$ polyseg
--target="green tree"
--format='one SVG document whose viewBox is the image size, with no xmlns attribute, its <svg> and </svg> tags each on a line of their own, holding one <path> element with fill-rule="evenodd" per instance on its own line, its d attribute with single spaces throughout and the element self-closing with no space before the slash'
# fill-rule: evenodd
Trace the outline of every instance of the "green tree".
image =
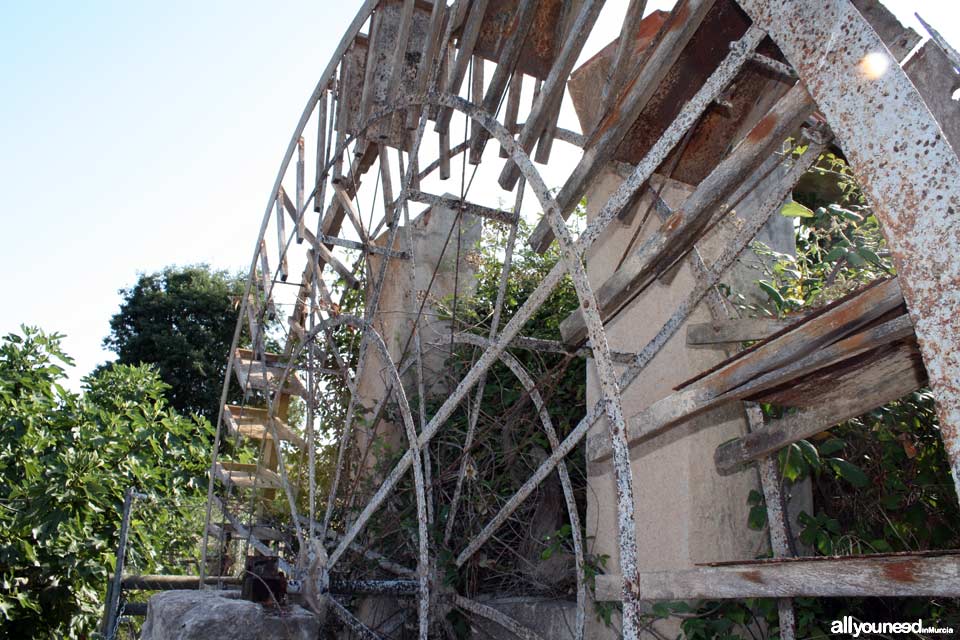
<svg viewBox="0 0 960 640">
<path fill-rule="evenodd" d="M 223 271 L 216 271 L 205 265 L 169 267 L 157 273 L 141 275 L 134 286 L 121 290 L 123 301 L 120 310 L 110 321 L 111 330 L 103 345 L 117 354 L 116 363 L 134 365 L 143 363 L 155 365 L 161 379 L 169 386 L 167 396 L 175 409 L 184 414 L 196 413 L 213 420 L 217 414 L 226 362 L 236 321 L 237 303 L 243 292 L 243 279 Z"/>
<path fill-rule="evenodd" d="M 100 618 L 107 575 L 112 571 L 124 490 L 130 486 L 149 494 L 162 495 L 182 505 L 204 499 L 211 432 L 208 421 L 180 417 L 165 398 L 166 387 L 152 367 L 116 365 L 85 378 L 83 396 L 65 389 L 62 383 L 71 360 L 60 348 L 60 336 L 27 328 L 0 339 L 0 589 L 0 638 L 88 638 Z M 162 560 L 174 551 L 183 555 L 195 555 L 197 523 L 170 507 L 162 517 L 137 522 L 132 532 L 137 566 L 149 570 L 170 572 Z"/>
</svg>

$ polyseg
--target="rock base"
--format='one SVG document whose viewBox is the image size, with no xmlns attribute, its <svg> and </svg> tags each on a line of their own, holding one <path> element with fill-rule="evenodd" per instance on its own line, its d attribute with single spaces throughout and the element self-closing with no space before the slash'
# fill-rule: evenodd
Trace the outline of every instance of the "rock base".
<svg viewBox="0 0 960 640">
<path fill-rule="evenodd" d="M 273 640 L 316 640 L 323 621 L 300 606 L 292 605 L 277 609 L 229 596 L 227 592 L 207 590 L 201 591 L 164 591 L 151 597 L 149 601 L 146 619 L 142 629 L 141 640 L 257 640 L 269 638 Z"/>
</svg>

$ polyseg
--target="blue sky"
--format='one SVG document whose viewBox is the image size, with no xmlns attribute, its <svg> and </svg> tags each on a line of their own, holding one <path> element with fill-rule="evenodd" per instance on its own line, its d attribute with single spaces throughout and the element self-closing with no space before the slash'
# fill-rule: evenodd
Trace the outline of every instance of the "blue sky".
<svg viewBox="0 0 960 640">
<path fill-rule="evenodd" d="M 206 262 L 221 268 L 247 269 L 269 188 L 296 121 L 318 77 L 360 3 L 277 0 L 268 3 L 243 0 L 169 0 L 0 2 L 0 191 L 3 195 L 3 247 L 0 253 L 0 335 L 16 330 L 23 323 L 66 334 L 65 347 L 78 360 L 72 383 L 111 355 L 99 347 L 120 300 L 117 290 L 134 283 L 138 272 L 156 271 L 166 265 Z M 960 44 L 959 12 L 952 1 L 895 1 L 887 3 L 904 22 L 917 10 L 955 44 Z M 617 36 L 626 0 L 609 0 L 583 57 Z M 669 8 L 671 1 L 648 2 L 650 8 Z"/>
</svg>

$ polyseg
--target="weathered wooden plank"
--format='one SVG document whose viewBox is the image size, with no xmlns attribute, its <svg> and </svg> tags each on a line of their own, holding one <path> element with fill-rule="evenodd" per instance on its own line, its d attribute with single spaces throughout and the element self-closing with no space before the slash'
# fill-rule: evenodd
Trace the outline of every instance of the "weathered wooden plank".
<svg viewBox="0 0 960 640">
<path fill-rule="evenodd" d="M 395 102 L 404 73 L 405 57 L 407 52 L 416 1 L 414 0 L 404 0 L 399 20 L 398 31 L 392 59 L 388 73 L 389 77 L 387 82 L 386 103 L 390 104 Z M 401 124 L 396 128 L 400 130 L 405 127 L 405 114 L 401 112 L 393 115 L 393 119 Z"/>
<path fill-rule="evenodd" d="M 515 213 L 495 209 L 467 201 L 462 201 L 458 198 L 451 195 L 439 196 L 411 189 L 408 193 L 408 200 L 432 206 L 462 211 L 468 214 L 507 224 L 515 224 L 518 218 Z"/>
<path fill-rule="evenodd" d="M 768 422 L 764 427 L 740 438 L 722 444 L 715 450 L 714 461 L 719 474 L 727 474 L 739 471 L 748 463 L 772 454 L 794 442 L 811 437 L 843 422 L 897 399 L 922 387 L 926 382 L 926 374 L 915 345 L 903 343 L 892 354 L 861 369 L 831 381 L 819 404 Z"/>
<path fill-rule="evenodd" d="M 484 59 L 474 54 L 471 66 L 469 100 L 475 104 L 482 104 L 484 93 Z M 470 120 L 469 134 L 472 139 L 475 136 L 479 135 L 480 131 L 485 131 L 484 127 L 476 121 Z"/>
<path fill-rule="evenodd" d="M 298 138 L 297 147 L 298 156 L 295 169 L 296 179 L 296 206 L 297 216 L 295 217 L 296 233 L 296 240 L 297 244 L 302 244 L 303 240 L 305 208 L 305 173 L 304 150 L 304 140 L 302 136 Z"/>
<path fill-rule="evenodd" d="M 517 61 L 533 21 L 537 4 L 536 0 L 521 0 L 506 33 L 507 39 L 501 50 L 500 58 L 482 101 L 482 106 L 485 112 L 492 114 L 496 112 L 512 74 L 522 78 L 522 74 L 515 73 Z M 470 143 L 470 164 L 479 164 L 489 133 L 482 127 L 477 127 L 473 133 Z M 513 124 L 516 123 L 517 110 L 513 110 Z M 507 116 L 512 108 L 508 101 Z M 509 131 L 511 123 L 506 124 Z"/>
<path fill-rule="evenodd" d="M 459 49 L 451 70 L 446 87 L 446 92 L 453 94 L 458 94 L 466 74 L 481 27 L 487 6 L 489 0 L 474 0 L 471 4 L 459 43 Z M 436 132 L 442 132 L 448 130 L 452 113 L 452 109 L 442 109 L 438 115 L 435 127 Z"/>
<path fill-rule="evenodd" d="M 445 2 L 434 2 L 431 11 L 425 46 L 418 70 L 415 85 L 415 94 L 425 94 L 433 81 L 432 74 L 434 67 L 434 62 L 442 49 L 441 39 L 444 33 L 445 20 L 447 15 L 447 7 Z M 415 129 L 418 123 L 418 115 L 415 109 L 409 109 L 407 113 L 406 128 Z"/>
<path fill-rule="evenodd" d="M 661 32 L 662 36 L 652 50 L 646 53 L 639 73 L 626 92 L 607 113 L 590 135 L 583 156 L 558 195 L 557 201 L 563 215 L 568 216 L 582 196 L 587 186 L 603 165 L 609 161 L 629 128 L 633 124 L 713 5 L 714 0 L 681 0 L 671 13 Z M 546 220 L 542 219 L 528 241 L 538 251 L 545 251 L 552 240 L 552 233 Z M 512 185 L 511 174 L 502 173 L 500 183 L 504 188 Z M 564 79 L 569 75 L 570 69 L 566 69 Z"/>
<path fill-rule="evenodd" d="M 799 379 L 806 375 L 912 335 L 913 329 L 908 316 L 904 315 L 894 320 L 863 331 L 855 335 L 823 348 L 795 362 L 773 369 L 723 393 L 716 393 L 716 389 L 694 385 L 678 391 L 655 403 L 634 416 L 628 422 L 628 442 L 633 446 L 709 409 L 737 400 L 754 399 L 762 393 L 779 385 Z M 610 457 L 610 446 L 598 436 L 588 439 L 587 447 L 588 461 L 599 462 Z"/>
<path fill-rule="evenodd" d="M 323 211 L 325 196 L 326 176 L 326 168 L 329 156 L 328 141 L 328 107 L 329 91 L 324 89 L 319 96 L 317 109 L 318 127 L 318 136 L 317 141 L 314 199 L 313 207 L 315 212 L 319 213 Z M 329 122 L 332 126 L 332 117 Z"/>
<path fill-rule="evenodd" d="M 530 629 L 519 624 L 511 617 L 488 605 L 462 597 L 458 594 L 454 594 L 453 599 L 454 605 L 466 612 L 493 622 L 501 627 L 520 640 L 544 640 L 541 636 Z"/>
<path fill-rule="evenodd" d="M 640 572 L 636 581 L 636 591 L 643 600 L 677 600 L 806 597 L 960 597 L 960 556 L 956 551 L 930 554 L 903 554 L 789 559 L 740 563 L 717 566 L 700 566 L 692 569 L 655 572 Z M 596 600 L 601 601 L 619 601 L 621 597 L 621 576 L 608 574 L 596 576 Z"/>
<path fill-rule="evenodd" d="M 548 164 L 552 148 L 553 142 L 557 136 L 558 122 L 562 101 L 563 95 L 562 93 L 551 107 L 542 132 L 538 140 L 534 156 L 534 161 L 540 164 Z"/>
<path fill-rule="evenodd" d="M 278 556 L 277 552 L 266 545 L 255 536 L 253 535 L 251 531 L 240 522 L 238 518 L 229 511 L 221 498 L 214 496 L 213 501 L 218 505 L 226 519 L 241 538 L 249 541 L 250 545 L 260 553 L 266 556 Z M 286 561 L 281 558 L 278 561 L 278 567 L 288 575 L 293 575 L 292 568 Z"/>
<path fill-rule="evenodd" d="M 254 464 L 249 464 L 227 461 L 217 461 L 215 470 L 218 477 L 223 483 L 241 488 L 251 488 L 255 486 L 262 489 L 282 489 L 282 482 L 280 477 L 276 472 Z"/>
<path fill-rule="evenodd" d="M 902 296 L 895 278 L 873 286 L 817 315 L 790 331 L 742 353 L 638 413 L 628 421 L 628 440 L 632 446 L 706 410 L 731 401 L 748 399 L 778 385 L 878 347 L 912 335 L 912 326 L 906 316 L 851 334 L 865 325 L 902 305 Z M 610 456 L 610 446 L 602 434 L 596 434 L 587 440 L 587 460 L 598 463 Z"/>
<path fill-rule="evenodd" d="M 518 137 L 518 144 L 529 154 L 552 114 L 552 109 L 562 96 L 565 89 L 566 81 L 587 38 L 604 4 L 604 0 L 585 0 L 556 60 L 535 101 L 525 124 Z M 499 183 L 504 189 L 512 190 L 519 176 L 519 170 L 513 162 L 507 162 L 500 175 Z"/>
<path fill-rule="evenodd" d="M 717 345 L 762 340 L 796 323 L 798 319 L 750 318 L 740 318 L 687 325 L 687 346 Z"/>
<path fill-rule="evenodd" d="M 565 91 L 561 91 L 553 100 L 542 130 L 538 138 L 534 155 L 534 161 L 541 164 L 548 164 L 553 144 L 557 134 L 559 116 Z M 572 3 L 565 3 L 561 18 L 558 22 L 561 27 L 560 31 L 564 41 L 570 38 L 570 31 L 574 24 L 574 7 Z"/>
<path fill-rule="evenodd" d="M 601 317 L 606 320 L 616 314 L 658 276 L 663 273 L 680 257 L 689 251 L 709 225 L 715 207 L 731 196 L 745 179 L 749 179 L 764 162 L 777 151 L 785 138 L 792 134 L 815 109 L 815 105 L 804 87 L 797 84 L 757 123 L 751 131 L 710 174 L 684 202 L 682 206 L 633 252 L 597 291 L 596 296 Z M 561 329 L 564 339 L 574 344 L 586 338 L 586 327 L 583 312 L 579 309 L 562 322 Z"/>
<path fill-rule="evenodd" d="M 904 27 L 890 10 L 885 7 L 881 0 L 851 0 L 852 3 L 868 22 L 897 60 L 903 60 L 921 40 L 921 36 L 911 28 Z"/>
<path fill-rule="evenodd" d="M 937 121 L 954 150 L 960 149 L 960 103 L 953 99 L 953 94 L 960 86 L 960 78 L 955 69 L 954 64 L 936 42 L 931 40 L 926 43 L 905 63 L 903 68 L 923 98 L 925 103 Z"/>
<path fill-rule="evenodd" d="M 618 99 L 632 65 L 636 64 L 636 60 L 631 59 L 633 51 L 632 46 L 646 7 L 646 0 L 630 0 L 623 21 L 615 55 L 601 93 L 600 100 L 604 112 Z"/>
<path fill-rule="evenodd" d="M 369 240 L 365 229 L 360 218 L 360 215 L 352 199 L 340 185 L 334 184 L 333 186 L 335 194 L 340 202 L 341 206 L 354 228 L 363 243 L 368 244 Z"/>
<path fill-rule="evenodd" d="M 523 74 L 515 72 L 510 81 L 504 118 L 504 127 L 513 134 L 517 127 L 517 120 L 519 112 L 520 99 L 522 94 Z M 500 158 L 505 158 L 509 157 L 508 152 L 501 146 L 499 154 Z"/>
<path fill-rule="evenodd" d="M 242 389 L 250 388 L 262 390 L 277 391 L 276 387 L 283 372 L 284 363 L 282 357 L 276 354 L 263 354 L 259 360 L 254 352 L 244 349 L 237 349 L 234 356 L 234 364 L 233 368 Z M 291 372 L 286 381 L 281 393 L 306 397 L 307 393 L 296 372 Z"/>
<path fill-rule="evenodd" d="M 277 276 L 281 281 L 286 282 L 288 275 L 288 264 L 286 246 L 286 236 L 282 202 L 286 195 L 281 186 L 276 197 L 275 214 L 275 220 L 277 231 L 278 257 L 278 263 Z"/>
<path fill-rule="evenodd" d="M 287 424 L 278 418 L 270 418 L 269 413 L 266 409 L 260 409 L 235 405 L 226 405 L 223 414 L 224 420 L 231 434 L 257 440 L 270 440 L 273 436 L 267 424 L 271 419 L 281 440 L 289 442 L 302 449 L 306 449 L 306 444 L 303 438 Z"/>
<path fill-rule="evenodd" d="M 376 87 L 375 74 L 377 67 L 375 53 L 379 46 L 380 33 L 382 25 L 381 13 L 385 10 L 382 4 L 371 15 L 369 34 L 367 44 L 363 80 L 360 97 L 358 123 L 366 122 L 373 107 L 374 92 Z M 358 149 L 366 146 L 367 141 L 361 132 L 357 139 L 356 145 Z"/>
<path fill-rule="evenodd" d="M 378 145 L 378 154 L 380 169 L 380 178 L 384 212 L 384 218 L 387 222 L 387 227 L 391 226 L 395 221 L 395 213 L 393 207 L 394 198 L 393 193 L 392 177 L 387 146 L 382 143 Z"/>
<path fill-rule="evenodd" d="M 450 178 L 450 172 L 451 168 L 450 161 L 451 157 L 449 129 L 439 133 L 439 176 L 441 180 L 446 180 Z"/>
</svg>

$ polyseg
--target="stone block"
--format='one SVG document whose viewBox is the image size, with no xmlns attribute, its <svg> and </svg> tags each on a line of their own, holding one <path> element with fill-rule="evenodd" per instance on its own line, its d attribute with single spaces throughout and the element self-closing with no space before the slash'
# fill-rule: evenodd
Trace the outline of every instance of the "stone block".
<svg viewBox="0 0 960 640">
<path fill-rule="evenodd" d="M 141 640 L 259 640 L 268 638 L 272 640 L 317 640 L 323 622 L 315 615 L 295 604 L 278 609 L 243 600 L 228 592 L 208 590 L 176 590 L 162 592 L 150 598 L 146 617 L 141 634 Z"/>
</svg>

